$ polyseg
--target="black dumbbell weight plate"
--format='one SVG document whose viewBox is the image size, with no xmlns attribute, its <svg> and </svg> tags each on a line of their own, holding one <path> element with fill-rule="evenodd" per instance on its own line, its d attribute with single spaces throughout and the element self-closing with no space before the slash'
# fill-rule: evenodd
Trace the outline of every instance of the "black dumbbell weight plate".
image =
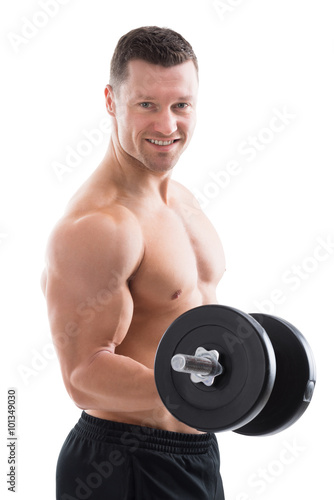
<svg viewBox="0 0 334 500">
<path fill-rule="evenodd" d="M 253 318 L 262 325 L 269 337 L 274 348 L 276 360 L 276 377 L 274 386 L 268 402 L 264 408 L 251 422 L 235 431 L 240 434 L 254 436 L 274 434 L 285 429 L 297 421 L 307 408 L 312 396 L 316 379 L 314 359 L 310 347 L 304 337 L 293 325 L 282 319 L 273 316 L 261 314 L 251 314 Z"/>
<path fill-rule="evenodd" d="M 246 424 L 260 412 L 268 400 L 275 380 L 275 356 L 269 339 L 262 327 L 250 316 L 236 309 L 219 305 L 204 305 L 188 311 L 175 320 L 166 331 L 160 342 L 155 359 L 155 380 L 160 397 L 172 415 L 182 422 L 201 431 L 216 432 L 235 429 Z M 173 370 L 171 366 L 171 359 L 177 353 L 193 355 L 198 347 L 203 347 L 208 350 L 216 349 L 220 354 L 219 361 L 224 368 L 223 374 L 215 378 L 214 384 L 208 387 L 201 383 L 192 382 L 189 374 L 180 373 Z"/>
</svg>

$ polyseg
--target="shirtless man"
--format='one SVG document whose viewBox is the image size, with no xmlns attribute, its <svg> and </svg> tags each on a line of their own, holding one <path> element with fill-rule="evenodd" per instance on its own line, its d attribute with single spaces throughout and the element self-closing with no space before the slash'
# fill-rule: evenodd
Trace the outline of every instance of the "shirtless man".
<svg viewBox="0 0 334 500">
<path fill-rule="evenodd" d="M 111 65 L 110 83 L 105 90 L 106 108 L 111 118 L 112 130 L 110 143 L 103 161 L 75 195 L 50 237 L 42 286 L 47 301 L 50 324 L 66 389 L 76 405 L 83 410 L 81 418 L 64 443 L 57 465 L 57 500 L 89 499 L 93 500 L 162 499 L 222 500 L 224 496 L 219 470 L 219 452 L 215 435 L 202 433 L 176 420 L 162 404 L 155 387 L 153 368 L 156 349 L 165 329 L 182 313 L 199 305 L 217 303 L 215 291 L 225 269 L 224 253 L 216 232 L 189 191 L 171 178 L 173 168 L 190 141 L 195 127 L 198 86 L 197 59 L 189 43 L 173 30 L 147 27 L 133 30 L 118 41 Z"/>
</svg>

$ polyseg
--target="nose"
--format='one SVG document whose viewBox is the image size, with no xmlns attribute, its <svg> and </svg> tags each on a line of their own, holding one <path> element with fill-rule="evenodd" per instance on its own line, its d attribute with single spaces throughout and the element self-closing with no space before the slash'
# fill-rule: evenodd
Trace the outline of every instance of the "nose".
<svg viewBox="0 0 334 500">
<path fill-rule="evenodd" d="M 177 118 L 171 109 L 163 109 L 158 112 L 155 118 L 154 129 L 157 132 L 165 136 L 169 136 L 176 132 L 178 128 L 177 123 Z"/>
</svg>

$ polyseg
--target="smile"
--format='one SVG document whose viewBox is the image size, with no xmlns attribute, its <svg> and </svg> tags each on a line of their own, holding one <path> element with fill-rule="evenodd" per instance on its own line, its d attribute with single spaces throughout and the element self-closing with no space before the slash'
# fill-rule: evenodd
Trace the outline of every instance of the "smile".
<svg viewBox="0 0 334 500">
<path fill-rule="evenodd" d="M 177 141 L 179 139 L 167 141 L 163 141 L 148 139 L 149 142 L 156 145 L 165 146 L 170 145 Z"/>
</svg>

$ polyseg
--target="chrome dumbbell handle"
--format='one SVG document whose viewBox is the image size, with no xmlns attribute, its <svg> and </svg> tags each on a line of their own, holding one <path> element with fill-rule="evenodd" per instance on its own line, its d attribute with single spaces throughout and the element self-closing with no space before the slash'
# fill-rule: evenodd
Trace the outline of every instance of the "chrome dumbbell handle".
<svg viewBox="0 0 334 500">
<path fill-rule="evenodd" d="M 219 361 L 219 353 L 215 350 L 208 351 L 202 347 L 198 347 L 194 356 L 183 354 L 178 354 L 174 355 L 171 361 L 171 366 L 176 372 L 187 373 L 191 375 L 191 380 L 195 383 L 201 382 L 208 386 L 212 385 L 216 376 L 218 376 L 223 373 L 223 368 Z"/>
</svg>

